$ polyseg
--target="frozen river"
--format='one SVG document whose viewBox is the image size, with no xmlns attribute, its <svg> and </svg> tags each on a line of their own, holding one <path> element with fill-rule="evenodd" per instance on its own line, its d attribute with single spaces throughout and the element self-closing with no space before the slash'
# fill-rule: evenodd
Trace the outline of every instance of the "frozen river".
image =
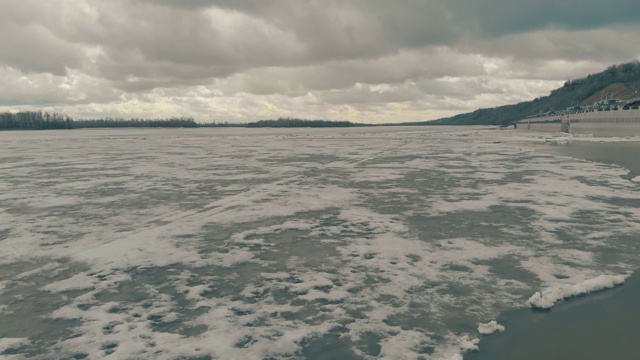
<svg viewBox="0 0 640 360">
<path fill-rule="evenodd" d="M 10 359 L 283 359 L 461 359 L 464 352 L 481 346 L 478 324 L 491 321 L 503 312 L 523 307 L 551 305 L 565 297 L 621 282 L 640 265 L 640 178 L 629 179 L 627 168 L 551 154 L 540 149 L 568 140 L 563 135 L 466 127 L 383 127 L 338 129 L 163 129 L 0 132 L 0 354 Z"/>
</svg>

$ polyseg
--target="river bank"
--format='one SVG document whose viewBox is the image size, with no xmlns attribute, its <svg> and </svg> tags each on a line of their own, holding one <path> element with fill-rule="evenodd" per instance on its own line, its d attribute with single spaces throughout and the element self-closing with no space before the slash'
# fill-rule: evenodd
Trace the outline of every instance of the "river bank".
<svg viewBox="0 0 640 360">
<path fill-rule="evenodd" d="M 637 342 L 640 330 L 640 273 L 636 272 L 623 285 L 607 290 L 573 298 L 559 303 L 550 311 L 539 311 L 528 309 L 522 309 L 508 312 L 496 320 L 507 328 L 505 333 L 482 337 L 480 345 L 480 351 L 466 354 L 464 360 L 539 359 L 570 359 L 593 360 L 608 359 L 631 360 L 640 359 L 640 347 Z M 576 139 L 560 145 L 546 145 L 539 151 L 591 161 L 621 166 L 629 170 L 628 174 L 622 177 L 635 182 L 640 174 L 640 141 L 609 141 L 603 138 L 601 142 L 591 138 Z"/>
</svg>

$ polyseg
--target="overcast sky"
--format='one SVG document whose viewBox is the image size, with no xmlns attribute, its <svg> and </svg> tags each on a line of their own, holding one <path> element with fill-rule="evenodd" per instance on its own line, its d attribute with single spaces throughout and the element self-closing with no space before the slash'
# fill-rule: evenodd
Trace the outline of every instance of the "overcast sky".
<svg viewBox="0 0 640 360">
<path fill-rule="evenodd" d="M 41 109 L 66 113 L 74 118 L 194 116 L 198 121 L 247 121 L 284 116 L 377 123 L 429 120 L 474 110 L 533 99 L 561 86 L 564 81 L 604 70 L 609 65 L 640 59 L 640 0 L 199 0 L 0 0 L 0 111 Z"/>
</svg>

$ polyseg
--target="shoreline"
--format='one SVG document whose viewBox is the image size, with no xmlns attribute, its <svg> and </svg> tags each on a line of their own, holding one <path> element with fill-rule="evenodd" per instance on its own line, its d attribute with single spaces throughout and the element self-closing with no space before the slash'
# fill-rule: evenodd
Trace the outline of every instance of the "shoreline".
<svg viewBox="0 0 640 360">
<path fill-rule="evenodd" d="M 481 337 L 480 350 L 465 354 L 464 360 L 509 360 L 568 359 L 597 360 L 606 359 L 629 360 L 640 359 L 640 346 L 638 346 L 638 336 L 640 329 L 640 273 L 636 272 L 628 278 L 624 284 L 609 289 L 571 298 L 560 302 L 549 311 L 541 311 L 528 308 L 510 311 L 500 316 L 496 321 L 507 328 L 505 332 Z"/>
</svg>

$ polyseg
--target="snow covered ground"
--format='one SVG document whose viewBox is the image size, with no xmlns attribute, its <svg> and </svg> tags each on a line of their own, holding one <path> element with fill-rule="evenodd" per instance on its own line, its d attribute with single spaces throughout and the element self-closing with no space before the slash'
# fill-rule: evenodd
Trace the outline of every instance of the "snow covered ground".
<svg viewBox="0 0 640 360">
<path fill-rule="evenodd" d="M 0 133 L 0 354 L 14 358 L 215 359 L 315 358 L 454 359 L 477 346 L 478 324 L 487 324 L 503 311 L 531 305 L 545 307 L 567 297 L 603 288 L 603 280 L 622 280 L 639 266 L 640 187 L 622 177 L 628 171 L 614 166 L 549 155 L 534 149 L 548 146 L 550 135 L 480 128 L 390 128 L 310 129 L 85 130 Z"/>
</svg>

